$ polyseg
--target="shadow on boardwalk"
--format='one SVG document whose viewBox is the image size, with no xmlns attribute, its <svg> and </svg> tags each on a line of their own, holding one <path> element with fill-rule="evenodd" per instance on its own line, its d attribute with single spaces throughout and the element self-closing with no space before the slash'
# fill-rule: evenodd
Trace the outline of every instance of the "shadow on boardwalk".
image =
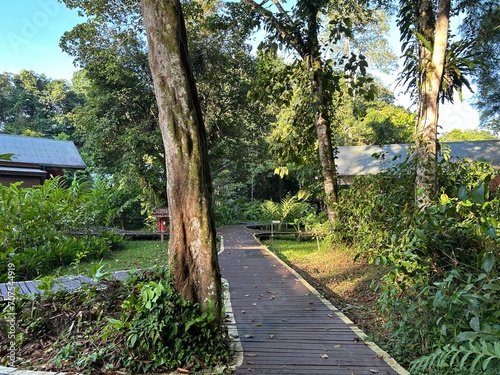
<svg viewBox="0 0 500 375">
<path fill-rule="evenodd" d="M 219 256 L 222 275 L 228 282 L 234 321 L 229 327 L 231 332 L 237 332 L 237 354 L 238 362 L 234 374 L 247 374 L 322 375 L 409 374 L 389 356 L 375 345 L 367 341 L 367 337 L 348 319 L 326 300 L 322 299 L 316 291 L 296 273 L 259 243 L 254 237 L 251 230 L 241 225 L 224 227 L 217 231 L 223 237 L 224 251 Z M 75 289 L 83 282 L 89 282 L 83 277 L 62 279 L 57 288 Z M 23 293 L 39 293 L 35 281 L 15 283 Z M 1 284 L 0 289 L 3 298 L 7 299 L 7 284 Z M 126 272 L 113 273 L 115 278 L 122 279 L 128 276 Z M 2 368 L 0 372 L 13 369 Z"/>
<path fill-rule="evenodd" d="M 220 229 L 219 233 L 223 236 L 224 250 L 219 256 L 222 274 L 229 284 L 232 307 L 242 349 L 240 360 L 241 365 L 236 369 L 235 374 L 312 374 L 351 375 L 374 374 L 409 374 L 377 346 L 367 341 L 367 337 L 349 320 L 339 311 L 325 300 L 321 299 L 316 291 L 296 273 L 271 253 L 254 238 L 251 231 L 241 226 L 230 226 Z"/>
</svg>

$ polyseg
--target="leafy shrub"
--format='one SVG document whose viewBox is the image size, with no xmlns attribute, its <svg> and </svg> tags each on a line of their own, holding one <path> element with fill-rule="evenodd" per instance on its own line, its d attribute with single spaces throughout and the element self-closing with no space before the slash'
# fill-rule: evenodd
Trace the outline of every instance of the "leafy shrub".
<svg viewBox="0 0 500 375">
<path fill-rule="evenodd" d="M 458 189 L 459 197 L 451 198 L 443 193 L 439 202 L 417 214 L 412 225 L 398 235 L 393 233 L 391 245 L 379 252 L 377 261 L 392 268 L 385 277 L 382 286 L 381 309 L 390 314 L 396 351 L 402 358 L 423 357 L 414 363 L 414 373 L 428 373 L 426 368 L 419 371 L 418 366 L 424 364 L 428 366 L 439 363 L 440 369 L 433 368 L 434 373 L 451 373 L 441 369 L 444 358 L 455 360 L 456 355 L 449 355 L 451 349 L 458 354 L 467 352 L 468 348 L 486 348 L 482 343 L 494 342 L 500 338 L 500 316 L 497 302 L 500 297 L 498 257 L 500 253 L 500 242 L 496 234 L 499 229 L 497 220 L 499 203 L 497 199 L 487 200 L 487 191 L 481 181 L 471 192 L 464 187 Z M 469 354 L 460 363 L 460 368 L 468 370 L 495 360 L 485 352 L 474 361 L 468 361 Z"/>
<path fill-rule="evenodd" d="M 59 179 L 48 180 L 41 186 L 30 188 L 20 188 L 18 183 L 8 186 L 0 186 L 0 281 L 6 281 L 6 263 L 13 263 L 16 267 L 16 278 L 21 279 L 31 278 L 45 274 L 58 266 L 73 262 L 77 253 L 87 253 L 88 258 L 99 258 L 120 245 L 121 237 L 115 234 L 102 232 L 94 234 L 96 228 L 108 225 L 117 212 L 111 201 L 116 191 L 98 183 L 91 190 L 86 183 L 82 184 L 75 182 L 67 188 L 63 187 Z"/>
<path fill-rule="evenodd" d="M 413 187 L 413 164 L 407 160 L 394 168 L 379 174 L 356 177 L 352 187 L 341 190 L 339 194 L 338 215 L 333 232 L 334 240 L 346 243 L 357 248 L 362 255 L 369 257 L 382 247 L 387 246 L 393 233 L 397 233 L 406 228 L 414 212 L 413 204 L 414 200 Z"/>
<path fill-rule="evenodd" d="M 498 195 L 490 195 L 486 185 L 494 172 L 490 164 L 466 161 L 452 162 L 446 156 L 439 164 L 441 190 L 439 200 L 422 211 L 417 211 L 414 206 L 414 169 L 411 161 L 406 161 L 388 172 L 375 176 L 357 177 L 353 188 L 341 191 L 338 212 L 339 217 L 332 236 L 334 241 L 341 241 L 357 247 L 360 256 L 366 256 L 372 261 L 389 267 L 390 271 L 377 288 L 382 292 L 379 302 L 381 312 L 388 315 L 392 336 L 391 353 L 403 363 L 412 363 L 412 374 L 438 374 L 483 373 L 498 373 L 498 346 L 494 345 L 500 337 L 500 315 L 497 302 L 500 298 L 498 259 L 500 255 L 498 232 L 499 228 L 500 204 Z"/>
<path fill-rule="evenodd" d="M 227 348 L 218 329 L 214 324 L 215 315 L 205 312 L 201 312 L 198 304 L 193 304 L 186 301 L 174 290 L 171 278 L 167 275 L 160 274 L 161 278 L 156 280 L 138 280 L 122 304 L 122 313 L 120 319 L 109 319 L 109 325 L 105 328 L 113 342 L 121 342 L 123 337 L 124 352 L 129 353 L 124 362 L 125 367 L 131 369 L 134 373 L 145 372 L 157 367 L 177 368 L 190 363 L 196 363 L 192 370 L 199 368 L 201 363 L 206 364 L 213 364 L 219 362 L 223 356 L 227 356 Z"/>
</svg>

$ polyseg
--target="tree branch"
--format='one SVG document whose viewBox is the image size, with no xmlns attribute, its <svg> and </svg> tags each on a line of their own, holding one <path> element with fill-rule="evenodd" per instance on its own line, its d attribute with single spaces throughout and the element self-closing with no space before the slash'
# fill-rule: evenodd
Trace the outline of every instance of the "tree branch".
<svg viewBox="0 0 500 375">
<path fill-rule="evenodd" d="M 278 0 L 273 0 L 273 3 L 277 6 L 278 10 L 287 20 L 289 24 L 284 23 L 277 18 L 270 10 L 264 8 L 263 5 L 268 1 L 265 1 L 259 4 L 253 0 L 241 0 L 241 2 L 249 6 L 276 30 L 281 38 L 281 39 L 285 41 L 297 51 L 301 57 L 307 54 L 308 50 L 299 30 L 296 29 L 293 21 Z"/>
</svg>

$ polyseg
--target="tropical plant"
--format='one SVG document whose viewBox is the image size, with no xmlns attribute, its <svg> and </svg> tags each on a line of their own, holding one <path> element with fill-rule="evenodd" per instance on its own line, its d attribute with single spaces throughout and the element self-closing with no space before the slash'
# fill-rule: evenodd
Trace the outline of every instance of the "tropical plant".
<svg viewBox="0 0 500 375">
<path fill-rule="evenodd" d="M 60 178 L 45 181 L 43 185 L 30 188 L 21 188 L 19 183 L 8 186 L 0 186 L 0 227 L 1 238 L 0 243 L 0 279 L 6 280 L 6 264 L 11 261 L 16 267 L 16 276 L 20 279 L 28 279 L 40 276 L 49 272 L 59 265 L 70 264 L 78 258 L 78 254 L 85 254 L 90 258 L 98 258 L 118 247 L 122 239 L 120 235 L 98 230 L 112 222 L 117 214 L 117 209 L 114 205 L 113 198 L 117 193 L 116 189 L 97 182 L 94 188 L 90 188 L 88 184 L 75 182 L 70 187 L 65 187 Z"/>
<path fill-rule="evenodd" d="M 268 223 L 273 220 L 280 221 L 280 225 L 282 224 L 287 226 L 290 224 L 295 225 L 297 230 L 301 224 L 304 226 L 306 217 L 312 212 L 312 210 L 309 204 L 301 200 L 296 196 L 289 196 L 282 199 L 281 203 L 277 203 L 272 201 L 266 201 L 261 204 L 258 219 L 265 223 Z"/>
</svg>

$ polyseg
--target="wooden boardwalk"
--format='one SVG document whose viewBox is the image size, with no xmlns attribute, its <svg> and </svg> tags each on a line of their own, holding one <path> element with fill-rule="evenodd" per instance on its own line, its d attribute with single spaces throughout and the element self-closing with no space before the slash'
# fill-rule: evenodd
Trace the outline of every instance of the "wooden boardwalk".
<svg viewBox="0 0 500 375">
<path fill-rule="evenodd" d="M 4 283 L 0 284 L 0 301 L 9 301 L 17 287 L 22 294 L 38 294 L 42 292 L 38 288 L 40 281 L 35 280 L 33 281 L 22 281 L 10 283 Z M 69 290 L 73 290 L 78 288 L 85 283 L 92 283 L 93 281 L 89 277 L 81 275 L 83 276 L 75 276 L 63 277 L 56 279 L 53 289 L 55 291 L 62 289 Z M 110 275 L 113 279 L 121 280 L 125 279 L 129 274 L 125 271 L 120 271 L 114 272 Z"/>
<path fill-rule="evenodd" d="M 233 374 L 309 374 L 353 375 L 376 374 L 409 374 L 384 352 L 372 343 L 367 342 L 366 336 L 338 310 L 318 296 L 311 286 L 259 243 L 244 226 L 231 226 L 220 229 L 219 233 L 223 236 L 224 250 L 219 256 L 222 274 L 229 284 L 232 308 L 242 349 L 239 366 Z"/>
</svg>

